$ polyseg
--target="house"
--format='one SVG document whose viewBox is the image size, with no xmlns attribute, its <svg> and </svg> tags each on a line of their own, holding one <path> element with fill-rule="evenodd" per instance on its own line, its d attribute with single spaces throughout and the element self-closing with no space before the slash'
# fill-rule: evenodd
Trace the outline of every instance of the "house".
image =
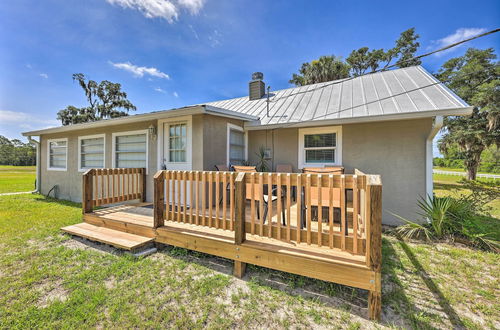
<svg viewBox="0 0 500 330">
<path fill-rule="evenodd" d="M 399 222 L 390 212 L 409 218 L 416 218 L 416 201 L 421 197 L 432 194 L 432 141 L 442 125 L 443 116 L 469 115 L 473 109 L 420 66 L 416 66 L 371 74 L 355 78 L 267 92 L 261 74 L 255 74 L 249 84 L 249 96 L 95 122 L 51 128 L 22 133 L 29 137 L 38 136 L 37 187 L 43 195 L 55 187 L 59 198 L 77 201 L 82 199 L 82 173 L 88 168 L 146 168 L 146 201 L 153 200 L 153 177 L 159 169 L 184 170 L 213 170 L 216 164 L 257 163 L 259 148 L 264 147 L 270 169 L 274 170 L 277 164 L 291 164 L 295 172 L 309 166 L 342 165 L 348 174 L 354 167 L 366 173 L 381 174 L 384 183 L 383 206 L 383 223 L 395 225 Z"/>
</svg>

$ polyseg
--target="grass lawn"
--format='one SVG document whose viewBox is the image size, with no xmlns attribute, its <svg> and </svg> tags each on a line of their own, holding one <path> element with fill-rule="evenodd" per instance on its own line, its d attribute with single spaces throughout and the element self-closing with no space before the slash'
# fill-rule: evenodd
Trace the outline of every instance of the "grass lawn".
<svg viewBox="0 0 500 330">
<path fill-rule="evenodd" d="M 463 189 L 459 182 L 462 178 L 458 176 L 449 175 L 435 174 L 433 175 L 434 181 L 434 191 L 436 195 L 440 197 L 445 196 L 459 197 L 460 195 L 467 194 L 471 194 L 470 190 Z M 493 217 L 500 220 L 500 199 L 496 199 L 486 205 L 492 208 L 490 212 Z M 500 180 L 489 179 L 485 178 L 478 178 L 478 181 L 485 182 L 494 183 L 500 185 Z M 500 223 L 496 222 L 496 226 L 500 226 Z"/>
<path fill-rule="evenodd" d="M 389 235 L 383 236 L 383 314 L 381 323 L 373 323 L 365 318 L 367 293 L 364 291 L 249 265 L 247 274 L 243 280 L 232 277 L 232 262 L 227 260 L 168 246 L 148 258 L 137 259 L 101 245 L 84 244 L 60 233 L 60 227 L 81 221 L 81 205 L 31 195 L 0 196 L 0 328 L 71 328 L 75 327 L 124 328 L 332 328 L 347 329 L 396 327 L 401 328 L 500 328 L 500 294 L 499 288 L 500 255 L 442 243 L 432 245 L 416 242 L 404 243 Z"/>
<path fill-rule="evenodd" d="M 438 170 L 446 171 L 461 172 L 466 172 L 466 169 L 456 168 L 451 168 L 435 166 L 434 165 L 433 169 Z M 476 172 L 479 174 L 495 174 L 497 173 L 481 172 Z"/>
<path fill-rule="evenodd" d="M 16 192 L 33 191 L 35 188 L 36 172 L 35 174 L 36 169 L 35 166 L 20 166 L 0 165 L 0 194 L 3 193 Z"/>
</svg>

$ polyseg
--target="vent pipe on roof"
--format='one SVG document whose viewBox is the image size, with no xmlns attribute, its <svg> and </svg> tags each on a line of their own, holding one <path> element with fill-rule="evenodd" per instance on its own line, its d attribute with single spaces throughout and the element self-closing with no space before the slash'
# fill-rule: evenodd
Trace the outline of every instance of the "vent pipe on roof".
<svg viewBox="0 0 500 330">
<path fill-rule="evenodd" d="M 261 80 L 263 80 L 263 73 L 259 72 L 256 72 L 252 74 L 252 81 L 250 81 L 249 86 L 249 100 L 257 100 L 261 98 L 265 95 L 265 83 Z"/>
</svg>

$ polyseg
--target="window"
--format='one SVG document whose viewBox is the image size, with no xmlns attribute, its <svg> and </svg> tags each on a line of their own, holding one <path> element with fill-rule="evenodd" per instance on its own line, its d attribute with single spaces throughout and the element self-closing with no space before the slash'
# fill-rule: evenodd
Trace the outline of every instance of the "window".
<svg viewBox="0 0 500 330">
<path fill-rule="evenodd" d="M 104 134 L 99 135 L 79 137 L 78 141 L 79 159 L 78 158 L 79 166 L 79 170 L 83 170 L 91 168 L 104 168 L 105 163 L 104 159 L 105 151 L 105 138 Z"/>
<path fill-rule="evenodd" d="M 48 140 L 48 170 L 56 170 L 65 171 L 67 168 L 67 144 L 68 140 L 65 138 L 63 139 L 56 139 Z"/>
<path fill-rule="evenodd" d="M 340 147 L 341 135 L 341 128 L 339 127 L 323 128 L 317 128 L 299 129 L 299 166 L 303 167 L 308 166 L 341 165 L 341 151 Z"/>
<path fill-rule="evenodd" d="M 187 135 L 187 123 L 181 123 L 179 124 L 173 124 L 169 125 L 169 162 L 186 162 Z"/>
<path fill-rule="evenodd" d="M 245 140 L 245 134 L 242 128 L 234 125 L 228 124 L 228 135 L 227 139 L 228 143 L 227 148 L 227 153 L 228 165 L 242 165 L 246 159 Z"/>
<path fill-rule="evenodd" d="M 148 162 L 147 163 L 148 151 L 147 153 L 148 145 L 148 137 L 147 130 L 142 130 L 133 132 L 113 133 L 113 167 L 122 168 L 147 168 Z"/>
</svg>

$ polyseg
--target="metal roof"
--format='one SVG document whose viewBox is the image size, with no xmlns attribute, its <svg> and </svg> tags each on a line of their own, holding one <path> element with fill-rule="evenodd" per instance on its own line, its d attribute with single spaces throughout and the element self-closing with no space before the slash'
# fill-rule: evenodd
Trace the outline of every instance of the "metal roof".
<svg viewBox="0 0 500 330">
<path fill-rule="evenodd" d="M 261 121 L 245 124 L 249 126 L 278 125 L 293 123 L 310 123 L 314 121 L 342 121 L 372 117 L 381 120 L 385 120 L 379 117 L 393 118 L 404 117 L 417 117 L 437 115 L 467 114 L 471 112 L 472 108 L 420 66 L 415 66 L 388 71 L 385 71 L 358 77 L 292 88 L 271 92 L 269 96 L 269 115 L 267 111 L 267 95 L 258 100 L 249 101 L 248 96 L 238 98 L 207 103 L 212 106 L 259 117 Z"/>
<path fill-rule="evenodd" d="M 83 129 L 163 118 L 203 113 L 243 120 L 247 129 L 257 129 L 263 126 L 269 127 L 310 126 L 328 124 L 405 119 L 446 115 L 466 115 L 472 113 L 472 108 L 424 69 L 418 66 L 381 72 L 358 77 L 274 91 L 269 95 L 269 116 L 267 112 L 267 95 L 260 99 L 250 101 L 248 96 L 173 109 L 153 112 L 87 123 L 64 126 L 22 133 L 25 136 L 61 132 L 72 130 Z"/>
</svg>

